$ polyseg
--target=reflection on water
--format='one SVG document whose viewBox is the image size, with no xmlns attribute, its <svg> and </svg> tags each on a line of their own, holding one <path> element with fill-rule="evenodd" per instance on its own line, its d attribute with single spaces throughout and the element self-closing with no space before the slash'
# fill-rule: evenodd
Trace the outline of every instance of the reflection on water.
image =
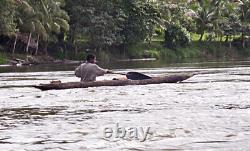
<svg viewBox="0 0 250 151">
<path fill-rule="evenodd" d="M 35 150 L 75 150 L 107 150 L 111 151 L 122 150 L 130 151 L 135 150 L 150 151 L 155 150 L 159 151 L 168 150 L 249 150 L 250 132 L 250 104 L 249 100 L 250 96 L 250 66 L 246 60 L 245 62 L 234 62 L 202 64 L 151 65 L 158 68 L 151 68 L 146 64 L 143 66 L 137 63 L 139 68 L 135 68 L 133 70 L 153 76 L 183 72 L 193 72 L 198 74 L 182 83 L 174 84 L 164 84 L 140 86 L 106 87 L 43 91 L 30 87 L 30 85 L 43 83 L 47 83 L 53 79 L 59 79 L 63 82 L 76 81 L 80 80 L 73 76 L 74 65 L 64 66 L 66 69 L 49 66 L 49 68 L 39 66 L 27 67 L 27 70 L 19 69 L 14 70 L 27 71 L 30 72 L 22 72 L 8 73 L 14 69 L 5 69 L 9 72 L 0 74 L 0 148 L 5 151 L 18 150 L 34 151 Z M 108 127 L 113 127 L 118 123 L 121 128 L 139 127 L 152 129 L 153 136 L 148 138 L 145 142 L 125 138 L 117 139 L 111 139 L 103 138 L 103 130 Z M 105 75 L 97 80 L 110 79 L 120 75 Z M 115 69 L 120 72 L 127 72 L 134 68 L 130 65 L 125 66 L 131 69 Z M 117 64 L 117 68 L 124 67 L 125 65 Z"/>
<path fill-rule="evenodd" d="M 40 120 L 47 117 L 48 116 L 55 115 L 59 112 L 65 108 L 66 107 L 62 107 L 58 106 L 57 107 L 49 108 L 38 108 L 30 107 L 12 108 L 1 108 L 0 111 L 0 121 L 2 121 L 0 124 L 0 130 L 7 130 L 14 127 L 18 127 L 18 125 L 29 124 L 35 121 Z"/>
<path fill-rule="evenodd" d="M 0 109 L 0 118 L 3 119 L 39 119 L 45 116 L 51 115 L 55 115 L 56 114 L 65 107 L 61 107 L 57 106 L 59 107 L 47 108 L 34 108 L 30 107 L 14 108 L 4 108 Z"/>
<path fill-rule="evenodd" d="M 250 61 L 249 60 L 245 60 L 237 61 L 238 60 L 232 61 L 223 61 L 219 60 L 219 62 L 217 61 L 206 61 L 194 60 L 191 62 L 183 62 L 183 61 L 179 63 L 171 63 L 165 60 L 158 60 L 154 61 L 117 61 L 105 62 L 101 62 L 97 63 L 102 67 L 104 68 L 115 69 L 127 69 L 148 68 L 162 68 L 169 67 L 173 68 L 178 67 L 189 67 L 189 68 L 193 67 L 198 68 L 196 67 L 203 68 L 211 67 L 215 68 L 222 67 L 243 66 L 248 66 L 250 65 Z M 52 64 L 44 64 L 40 65 L 24 66 L 19 67 L 11 66 L 6 66 L 0 67 L 0 73 L 9 72 L 32 72 L 53 71 L 71 71 L 75 69 L 79 64 L 65 64 L 56 63 Z"/>
<path fill-rule="evenodd" d="M 221 105 L 216 105 L 216 107 L 219 107 L 221 109 L 249 109 L 250 108 L 250 104 L 246 105 L 242 104 L 225 104 Z"/>
</svg>

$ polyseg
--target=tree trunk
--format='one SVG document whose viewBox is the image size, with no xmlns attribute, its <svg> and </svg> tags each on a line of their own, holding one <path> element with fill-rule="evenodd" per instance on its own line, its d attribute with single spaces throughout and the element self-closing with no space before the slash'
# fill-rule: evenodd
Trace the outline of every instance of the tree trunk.
<svg viewBox="0 0 250 151">
<path fill-rule="evenodd" d="M 48 46 L 48 42 L 46 40 L 45 45 L 45 46 L 43 50 L 44 51 L 46 56 L 48 55 L 48 51 L 47 50 Z"/>
<path fill-rule="evenodd" d="M 222 41 L 223 37 L 220 33 L 219 37 L 219 41 L 220 49 L 222 45 Z"/>
<path fill-rule="evenodd" d="M 26 49 L 26 54 L 28 54 L 29 47 L 30 43 L 30 38 L 31 40 L 32 33 L 30 32 L 27 44 Z"/>
<path fill-rule="evenodd" d="M 230 50 L 232 47 L 232 39 L 231 41 L 232 37 L 231 34 L 228 38 Z"/>
<path fill-rule="evenodd" d="M 203 41 L 202 40 L 204 33 L 205 32 L 202 32 L 200 37 L 199 41 Z"/>
<path fill-rule="evenodd" d="M 79 54 L 78 53 L 78 45 L 76 43 L 75 50 L 75 55 Z"/>
<path fill-rule="evenodd" d="M 242 48 L 245 48 L 245 44 L 244 33 L 242 31 Z"/>
<path fill-rule="evenodd" d="M 127 56 L 126 55 L 126 44 L 124 44 L 123 49 L 123 57 Z"/>
<path fill-rule="evenodd" d="M 229 40 L 229 35 L 226 35 L 225 43 L 226 42 L 230 41 Z"/>
<path fill-rule="evenodd" d="M 16 44 L 17 42 L 18 34 L 15 35 L 15 40 L 12 52 L 13 55 L 15 52 Z"/>
<path fill-rule="evenodd" d="M 39 46 L 39 37 L 40 39 L 39 33 L 37 39 L 36 48 L 35 55 L 37 55 Z"/>
<path fill-rule="evenodd" d="M 75 41 L 75 32 L 76 28 L 77 27 L 73 26 L 71 31 L 70 32 L 70 40 L 68 41 L 72 42 L 70 43 L 74 45 Z"/>
<path fill-rule="evenodd" d="M 152 38 L 150 36 L 149 40 L 149 44 L 151 47 Z"/>
</svg>

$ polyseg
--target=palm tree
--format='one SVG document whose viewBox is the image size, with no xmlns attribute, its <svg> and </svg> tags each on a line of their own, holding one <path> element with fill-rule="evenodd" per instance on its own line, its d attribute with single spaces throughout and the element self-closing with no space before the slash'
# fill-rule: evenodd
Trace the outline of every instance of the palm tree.
<svg viewBox="0 0 250 151">
<path fill-rule="evenodd" d="M 249 35 L 250 27 L 250 0 L 241 0 L 239 7 L 239 10 L 238 11 L 240 15 L 241 27 L 241 33 L 242 43 L 242 47 L 245 48 L 245 37 L 248 33 Z"/>
<path fill-rule="evenodd" d="M 40 0 L 36 1 L 28 0 L 24 0 L 20 2 L 19 3 L 17 19 L 18 21 L 18 26 L 20 30 L 21 33 L 29 33 L 28 39 L 27 40 L 26 53 L 28 53 L 29 48 L 32 35 L 33 34 L 35 34 L 37 38 L 35 55 L 38 52 L 39 40 L 45 41 L 45 52 L 47 55 L 47 48 L 49 36 L 60 33 L 62 31 L 68 31 L 69 27 L 68 22 L 69 18 L 67 14 L 62 9 L 61 11 L 60 4 L 64 1 L 60 0 Z M 15 47 L 15 45 L 13 50 L 14 52 Z"/>
<path fill-rule="evenodd" d="M 30 41 L 32 34 L 35 30 L 35 24 L 33 24 L 37 21 L 35 17 L 35 12 L 33 8 L 28 2 L 24 1 L 18 1 L 19 4 L 17 13 L 18 27 L 21 33 L 29 33 L 28 39 L 26 41 L 27 44 L 26 49 L 26 53 L 28 53 L 30 42 Z M 17 32 L 14 45 L 13 53 L 15 51 L 15 47 L 17 39 L 19 34 Z"/>
<path fill-rule="evenodd" d="M 238 30 L 240 27 L 240 25 L 239 16 L 237 12 L 237 7 L 238 9 L 237 3 L 233 2 L 229 0 L 224 0 L 223 3 L 223 4 L 220 10 L 221 10 L 221 16 L 219 26 L 220 30 L 222 31 L 224 36 L 226 36 L 226 38 L 225 42 L 229 42 L 230 47 L 231 49 L 231 41 L 230 39 L 235 35 L 237 35 L 238 31 Z"/>
<path fill-rule="evenodd" d="M 199 41 L 201 41 L 206 31 L 212 28 L 213 27 L 213 23 L 218 19 L 218 6 L 220 1 L 212 0 L 204 0 L 194 3 L 196 4 L 192 6 L 192 10 L 196 12 L 195 22 L 196 22 L 197 29 L 197 33 L 201 34 L 200 35 L 200 37 Z"/>
<path fill-rule="evenodd" d="M 14 21 L 15 19 L 15 11 L 12 10 L 15 10 L 15 1 L 13 0 L 1 0 L 0 3 L 0 35 L 4 35 L 8 34 L 6 35 L 12 34 L 14 33 L 16 29 L 16 25 Z"/>
<path fill-rule="evenodd" d="M 69 17 L 65 11 L 61 9 L 61 3 L 62 5 L 64 1 L 62 0 L 40 0 L 33 2 L 33 4 L 36 7 L 37 13 L 39 16 L 41 21 L 41 25 L 43 26 L 47 33 L 48 37 L 42 40 L 45 42 L 44 52 L 47 54 L 47 50 L 48 42 L 50 37 L 48 36 L 52 36 L 61 32 L 66 32 L 69 30 L 69 26 L 68 21 L 69 21 Z"/>
</svg>

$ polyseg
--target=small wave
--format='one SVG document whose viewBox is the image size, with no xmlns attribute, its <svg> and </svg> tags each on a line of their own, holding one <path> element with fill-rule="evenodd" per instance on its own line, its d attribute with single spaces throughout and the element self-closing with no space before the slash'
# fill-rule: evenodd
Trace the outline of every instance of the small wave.
<svg viewBox="0 0 250 151">
<path fill-rule="evenodd" d="M 215 106 L 220 108 L 218 109 L 249 109 L 250 107 L 250 105 L 246 105 L 236 104 L 228 104 L 224 105 L 215 105 Z"/>
</svg>

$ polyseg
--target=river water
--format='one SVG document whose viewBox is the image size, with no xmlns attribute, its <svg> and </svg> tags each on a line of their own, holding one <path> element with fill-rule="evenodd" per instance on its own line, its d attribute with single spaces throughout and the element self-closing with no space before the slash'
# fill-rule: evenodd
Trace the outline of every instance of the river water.
<svg viewBox="0 0 250 151">
<path fill-rule="evenodd" d="M 0 151 L 35 151 L 52 150 L 61 151 L 100 150 L 115 151 L 119 150 L 130 151 L 155 151 L 178 150 L 250 150 L 250 143 L 250 61 L 233 61 L 228 62 L 217 62 L 173 64 L 137 63 L 133 65 L 116 64 L 115 71 L 120 72 L 137 71 L 153 76 L 186 72 L 192 72 L 201 73 L 181 83 L 137 86 L 105 87 L 42 91 L 28 86 L 47 82 L 59 79 L 64 82 L 80 80 L 73 76 L 73 70 L 76 65 L 54 67 L 42 66 L 19 68 L 1 67 L 0 80 Z M 111 79 L 120 75 L 106 75 L 97 79 Z M 108 128 L 113 131 L 112 136 L 108 137 L 105 132 Z M 141 139 L 148 129 L 149 131 L 145 141 Z"/>
</svg>

